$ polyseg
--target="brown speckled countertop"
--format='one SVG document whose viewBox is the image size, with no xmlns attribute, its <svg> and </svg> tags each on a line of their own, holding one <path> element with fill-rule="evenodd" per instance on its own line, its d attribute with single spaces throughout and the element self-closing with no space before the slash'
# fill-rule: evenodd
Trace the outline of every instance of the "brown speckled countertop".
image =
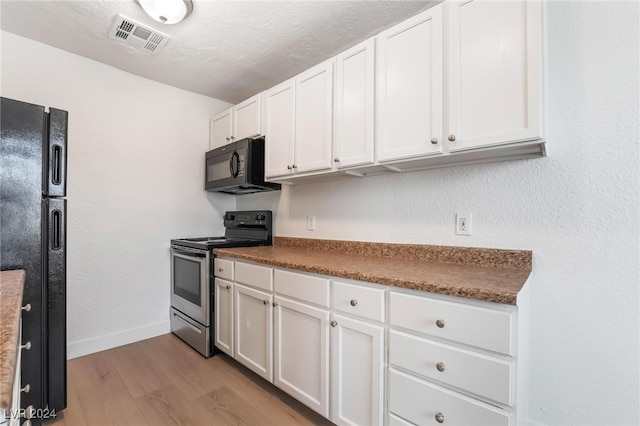
<svg viewBox="0 0 640 426">
<path fill-rule="evenodd" d="M 0 409 L 7 409 L 11 408 L 12 390 L 18 353 L 21 311 L 25 276 L 25 271 L 22 270 L 0 271 Z"/>
<path fill-rule="evenodd" d="M 297 270 L 441 294 L 505 304 L 516 305 L 517 294 L 523 287 L 531 272 L 532 251 L 419 245 L 411 244 L 397 244 L 275 237 L 273 246 L 259 247 L 214 249 L 216 254 Z"/>
</svg>

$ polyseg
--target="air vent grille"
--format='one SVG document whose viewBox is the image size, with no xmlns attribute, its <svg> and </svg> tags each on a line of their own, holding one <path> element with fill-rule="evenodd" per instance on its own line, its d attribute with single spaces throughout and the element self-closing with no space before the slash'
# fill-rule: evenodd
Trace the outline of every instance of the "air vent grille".
<svg viewBox="0 0 640 426">
<path fill-rule="evenodd" d="M 115 19 L 114 25 L 109 33 L 110 38 L 137 49 L 153 55 L 157 55 L 171 37 L 142 25 L 135 21 L 118 14 Z"/>
</svg>

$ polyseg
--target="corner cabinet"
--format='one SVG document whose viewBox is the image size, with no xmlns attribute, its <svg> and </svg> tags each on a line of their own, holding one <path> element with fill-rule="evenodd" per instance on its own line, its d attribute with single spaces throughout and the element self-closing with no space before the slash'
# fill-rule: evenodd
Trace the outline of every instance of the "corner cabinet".
<svg viewBox="0 0 640 426">
<path fill-rule="evenodd" d="M 441 141 L 442 126 L 443 58 L 442 7 L 436 6 L 402 23 L 383 32 L 376 37 L 377 49 L 377 160 L 381 162 L 441 153 L 443 145 Z"/>
<path fill-rule="evenodd" d="M 210 139 L 210 149 L 214 149 L 225 145 L 234 141 L 257 136 L 264 134 L 262 122 L 263 111 L 262 106 L 262 92 L 217 115 L 211 120 Z"/>
<path fill-rule="evenodd" d="M 448 107 L 446 134 L 451 152 L 495 145 L 542 138 L 542 1 L 515 1 L 499 2 L 478 0 L 445 2 L 447 21 L 446 30 L 447 38 L 448 63 L 446 67 L 449 92 L 447 99 Z"/>
</svg>

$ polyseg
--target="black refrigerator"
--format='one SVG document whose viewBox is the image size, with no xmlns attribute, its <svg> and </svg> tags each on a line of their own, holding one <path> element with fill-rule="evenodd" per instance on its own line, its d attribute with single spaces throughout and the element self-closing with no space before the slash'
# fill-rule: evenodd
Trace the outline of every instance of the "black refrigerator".
<svg viewBox="0 0 640 426">
<path fill-rule="evenodd" d="M 22 349 L 21 386 L 30 385 L 31 391 L 21 394 L 21 408 L 32 407 L 43 412 L 60 411 L 66 407 L 66 202 L 67 127 L 68 112 L 40 106 L 0 97 L 0 120 L 1 132 L 0 155 L 0 270 L 23 269 L 27 272 L 23 300 L 22 327 L 22 344 L 31 343 L 31 349 Z M 33 418 L 32 424 L 42 423 L 39 419 Z M 30 304 L 30 311 L 23 308 Z"/>
</svg>

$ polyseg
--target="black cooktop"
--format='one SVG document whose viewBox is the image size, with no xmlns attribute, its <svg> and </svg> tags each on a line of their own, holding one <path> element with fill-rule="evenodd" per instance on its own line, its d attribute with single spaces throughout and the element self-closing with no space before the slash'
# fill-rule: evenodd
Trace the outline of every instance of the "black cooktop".
<svg viewBox="0 0 640 426">
<path fill-rule="evenodd" d="M 215 248 L 244 247 L 272 245 L 272 211 L 227 211 L 223 217 L 225 230 L 225 236 L 209 237 L 195 237 L 175 239 L 170 240 L 172 245 L 208 250 Z"/>
</svg>

